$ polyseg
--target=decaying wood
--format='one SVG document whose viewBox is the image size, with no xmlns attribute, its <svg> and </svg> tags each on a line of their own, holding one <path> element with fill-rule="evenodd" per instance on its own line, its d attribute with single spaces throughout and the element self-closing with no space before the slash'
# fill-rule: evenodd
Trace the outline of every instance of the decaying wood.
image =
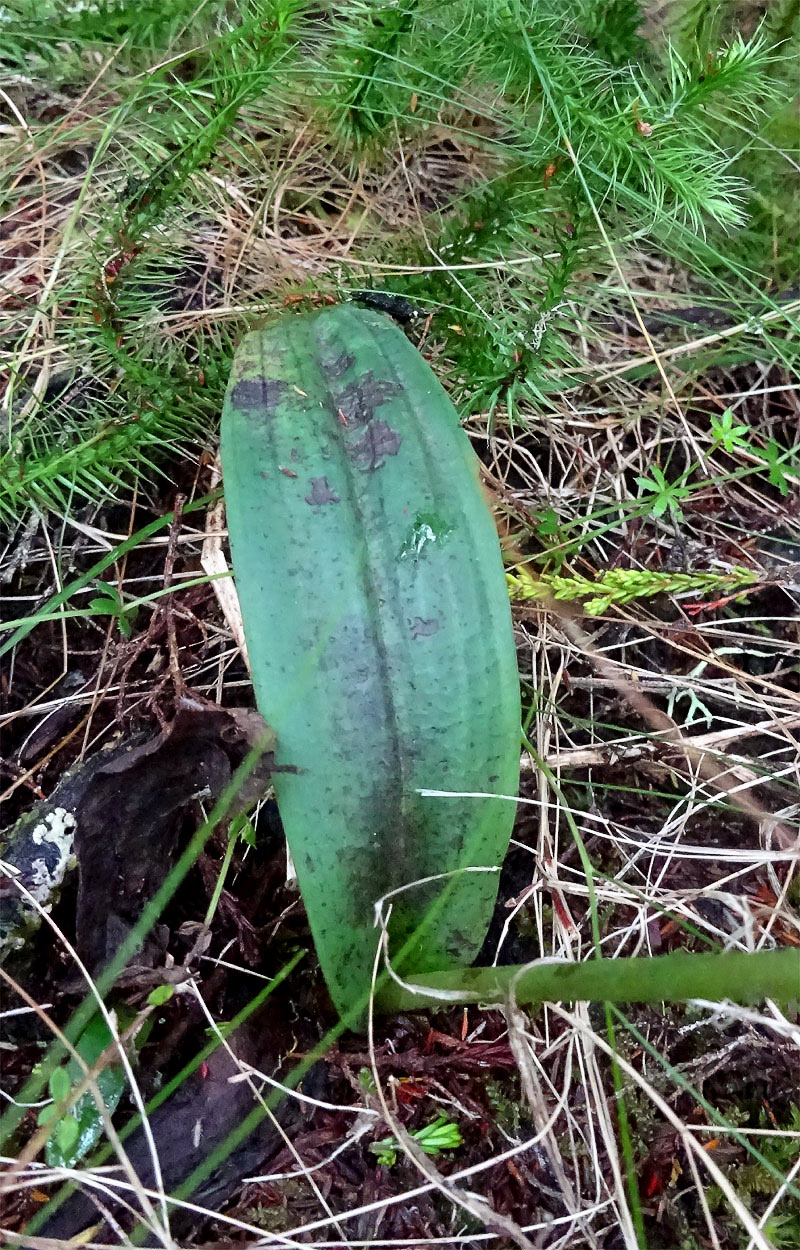
<svg viewBox="0 0 800 1250">
<path fill-rule="evenodd" d="M 266 790 L 273 765 L 274 736 L 257 713 L 246 709 L 224 709 L 194 698 L 181 700 L 171 726 L 155 736 L 120 743 L 102 751 L 67 775 L 50 797 L 18 821 L 0 840 L 3 875 L 0 879 L 0 956 L 23 945 L 30 931 L 39 926 L 40 910 L 51 908 L 68 873 L 79 867 L 76 939 L 78 952 L 90 968 L 96 969 L 115 952 L 169 871 L 180 828 L 180 817 L 192 800 L 204 799 L 209 809 L 230 783 L 237 768 L 254 745 L 263 743 L 264 755 L 247 780 L 229 814 L 244 809 Z"/>
</svg>

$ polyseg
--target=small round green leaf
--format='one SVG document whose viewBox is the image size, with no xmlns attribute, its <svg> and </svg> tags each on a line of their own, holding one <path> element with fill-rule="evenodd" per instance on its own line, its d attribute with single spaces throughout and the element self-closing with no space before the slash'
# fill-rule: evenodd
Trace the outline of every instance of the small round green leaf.
<svg viewBox="0 0 800 1250">
<path fill-rule="evenodd" d="M 66 1068 L 59 1067 L 52 1072 L 49 1079 L 49 1090 L 52 1097 L 56 1103 L 63 1102 L 68 1098 L 72 1084 Z"/>
<path fill-rule="evenodd" d="M 149 1006 L 160 1007 L 167 1003 L 174 995 L 174 987 L 166 984 L 155 987 L 148 996 L 147 1001 Z"/>
<path fill-rule="evenodd" d="M 55 1135 L 58 1147 L 65 1154 L 71 1150 L 77 1141 L 79 1136 L 79 1125 L 77 1120 L 72 1115 L 66 1114 L 60 1121 L 57 1126 Z"/>
</svg>

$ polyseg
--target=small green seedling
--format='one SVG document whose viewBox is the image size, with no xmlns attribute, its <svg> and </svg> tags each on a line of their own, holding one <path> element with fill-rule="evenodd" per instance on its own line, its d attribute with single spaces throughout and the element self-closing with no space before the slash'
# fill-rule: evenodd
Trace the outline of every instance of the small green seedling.
<svg viewBox="0 0 800 1250">
<path fill-rule="evenodd" d="M 430 1124 L 412 1133 L 411 1136 L 424 1153 L 432 1157 L 437 1157 L 442 1151 L 455 1149 L 463 1145 L 463 1138 L 458 1125 L 443 1115 Z M 377 1157 L 377 1162 L 382 1166 L 391 1167 L 395 1164 L 400 1145 L 396 1138 L 390 1136 L 371 1144 L 370 1149 Z"/>
<path fill-rule="evenodd" d="M 636 481 L 642 493 L 641 498 L 648 506 L 648 510 L 652 516 L 657 518 L 669 511 L 673 521 L 680 521 L 683 516 L 679 502 L 691 496 L 692 488 L 687 482 L 688 472 L 674 482 L 668 482 L 660 466 L 654 465 L 651 469 L 651 477 L 637 477 Z"/>
<path fill-rule="evenodd" d="M 792 454 L 779 447 L 781 446 L 772 438 L 765 446 L 762 453 L 763 459 L 769 470 L 768 476 L 769 482 L 777 488 L 783 497 L 789 494 L 791 482 L 783 466 Z"/>
<path fill-rule="evenodd" d="M 39 1112 L 38 1121 L 40 1126 L 52 1124 L 51 1135 L 47 1144 L 47 1158 L 50 1163 L 55 1156 L 69 1157 L 80 1135 L 80 1126 L 74 1114 L 69 1110 L 60 1116 L 58 1114 L 61 1105 L 67 1103 L 72 1087 L 72 1082 L 65 1068 L 57 1068 L 51 1074 L 48 1084 L 49 1092 L 52 1100 Z"/>
<path fill-rule="evenodd" d="M 720 417 L 712 416 L 710 424 L 711 432 L 714 443 L 720 446 L 727 452 L 731 453 L 738 449 L 750 449 L 749 426 L 742 424 L 735 424 L 735 417 L 731 408 L 726 408 Z"/>
<path fill-rule="evenodd" d="M 547 508 L 541 514 L 535 528 L 535 533 L 545 550 L 543 554 L 550 566 L 557 572 L 567 558 L 567 548 L 558 515 L 552 508 Z"/>
<path fill-rule="evenodd" d="M 548 508 L 542 513 L 536 526 L 535 531 L 538 537 L 545 539 L 558 536 L 559 530 L 559 521 L 558 516 L 552 508 Z"/>
<path fill-rule="evenodd" d="M 362 1068 L 359 1072 L 358 1077 L 359 1083 L 367 1093 L 372 1094 L 376 1093 L 376 1087 L 373 1075 L 369 1068 Z"/>
<path fill-rule="evenodd" d="M 50 1075 L 48 1087 L 52 1101 L 43 1108 L 38 1117 L 39 1125 L 52 1125 L 46 1148 L 46 1161 L 52 1167 L 72 1167 L 91 1150 L 103 1134 L 104 1121 L 91 1090 L 86 1090 L 73 1100 L 73 1093 L 84 1081 L 83 1068 L 73 1058 L 63 1067 L 56 1068 Z M 88 1068 L 92 1068 L 114 1040 L 105 1019 L 97 1015 L 78 1038 L 76 1049 Z M 106 1111 L 110 1116 L 116 1108 L 126 1087 L 126 1076 L 119 1062 L 102 1067 L 95 1080 Z"/>
<path fill-rule="evenodd" d="M 234 818 L 231 824 L 231 835 L 236 834 L 247 847 L 255 848 L 257 844 L 257 837 L 255 827 L 250 817 L 245 815 Z"/>
<path fill-rule="evenodd" d="M 110 583 L 97 579 L 95 584 L 101 589 L 103 595 L 93 598 L 89 603 L 89 607 L 93 615 L 102 616 L 110 616 L 116 618 L 121 633 L 127 638 L 131 637 L 137 610 L 126 606 L 118 589 Z"/>
</svg>

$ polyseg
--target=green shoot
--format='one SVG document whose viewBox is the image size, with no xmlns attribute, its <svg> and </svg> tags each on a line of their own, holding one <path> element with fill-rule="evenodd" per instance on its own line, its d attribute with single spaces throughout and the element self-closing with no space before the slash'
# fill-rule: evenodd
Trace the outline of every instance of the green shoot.
<svg viewBox="0 0 800 1250">
<path fill-rule="evenodd" d="M 430 1124 L 409 1134 L 425 1154 L 435 1158 L 446 1150 L 455 1150 L 463 1144 L 463 1139 L 458 1125 L 445 1115 L 441 1115 Z M 378 1164 L 390 1168 L 395 1165 L 401 1146 L 394 1137 L 389 1136 L 371 1144 L 370 1149 L 377 1157 Z"/>
</svg>

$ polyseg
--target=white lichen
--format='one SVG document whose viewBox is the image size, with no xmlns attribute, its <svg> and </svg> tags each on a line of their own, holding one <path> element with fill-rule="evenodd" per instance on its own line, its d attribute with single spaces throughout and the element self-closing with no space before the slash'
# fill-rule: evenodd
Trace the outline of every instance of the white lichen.
<svg viewBox="0 0 800 1250">
<path fill-rule="evenodd" d="M 67 870 L 76 863 L 73 851 L 76 822 L 75 816 L 65 808 L 55 808 L 44 816 L 41 822 L 32 830 L 31 839 L 35 845 L 51 844 L 56 850 L 55 860 L 51 857 L 31 860 L 31 876 L 27 886 L 30 892 L 39 903 L 45 903 L 55 889 L 61 885 Z"/>
<path fill-rule="evenodd" d="M 42 913 L 50 911 L 68 870 L 75 866 L 74 839 L 77 822 L 73 813 L 64 808 L 56 807 L 45 814 L 21 838 L 22 845 L 16 848 L 17 864 L 3 863 L 3 875 L 10 881 L 17 880 L 27 893 L 20 892 L 15 900 L 11 894 L 5 898 L 0 917 L 0 958 L 23 946 L 27 935 L 38 927 Z M 42 847 L 42 853 L 34 858 L 31 854 L 31 847 Z"/>
<path fill-rule="evenodd" d="M 59 847 L 67 846 L 71 852 L 76 824 L 75 815 L 64 808 L 55 808 L 44 816 L 43 820 L 32 830 L 31 836 L 32 840 L 36 845 L 40 845 L 44 842 L 50 842 Z"/>
</svg>

